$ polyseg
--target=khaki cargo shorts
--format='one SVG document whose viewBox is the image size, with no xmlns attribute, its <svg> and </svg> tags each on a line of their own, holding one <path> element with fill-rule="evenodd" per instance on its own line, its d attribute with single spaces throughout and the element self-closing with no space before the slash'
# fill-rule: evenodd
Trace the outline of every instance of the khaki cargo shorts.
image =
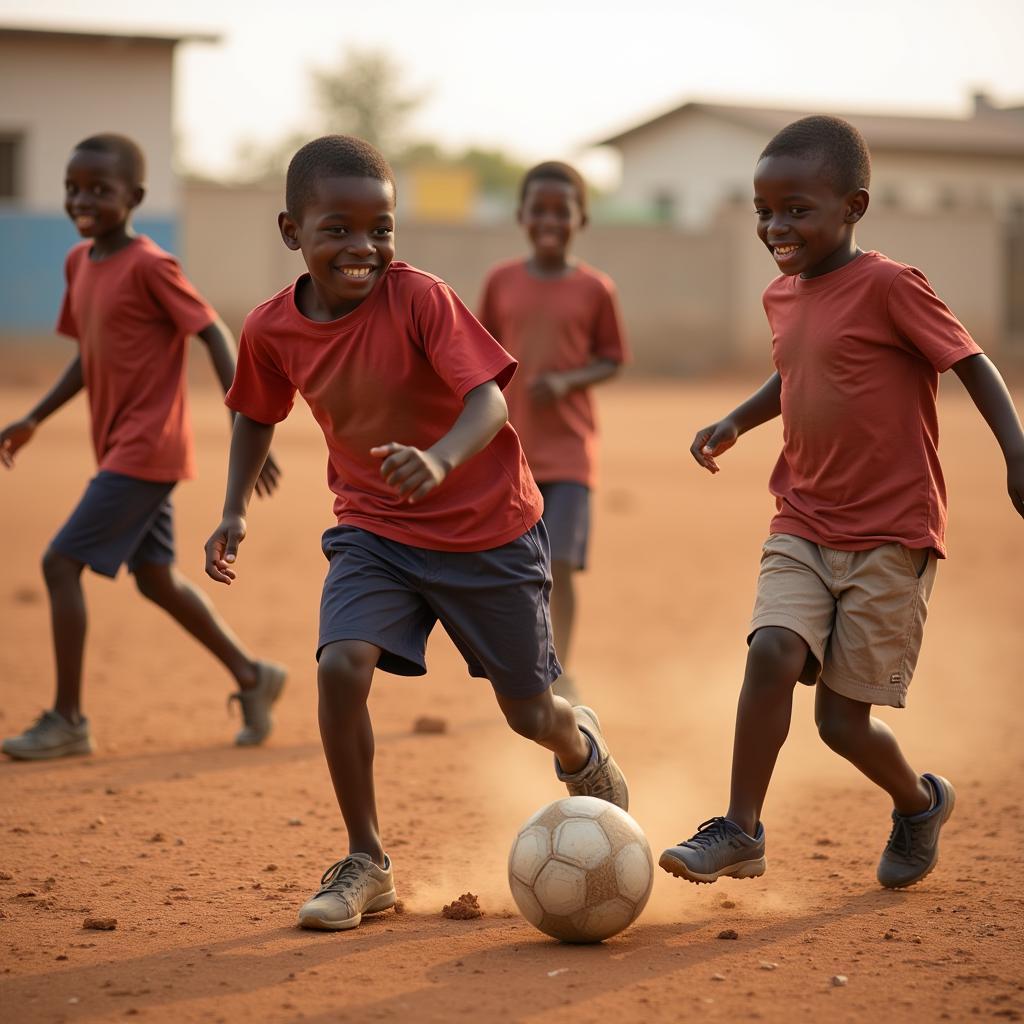
<svg viewBox="0 0 1024 1024">
<path fill-rule="evenodd" d="M 934 551 L 911 550 L 896 542 L 861 551 L 834 550 L 790 534 L 772 534 L 763 547 L 756 599 L 748 636 L 748 644 L 757 630 L 769 626 L 784 627 L 796 633 L 806 642 L 816 664 L 809 660 L 800 681 L 814 685 L 819 679 L 834 692 L 864 703 L 903 707 L 920 650 L 928 602 L 936 573 L 937 557 Z"/>
</svg>

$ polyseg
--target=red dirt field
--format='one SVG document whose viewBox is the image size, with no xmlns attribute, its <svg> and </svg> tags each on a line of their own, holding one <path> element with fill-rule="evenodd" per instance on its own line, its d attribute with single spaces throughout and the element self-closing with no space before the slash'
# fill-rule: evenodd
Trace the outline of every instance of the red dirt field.
<svg viewBox="0 0 1024 1024">
<path fill-rule="evenodd" d="M 908 1021 L 1022 1019 L 1023 749 L 1020 740 L 1024 527 L 1006 497 L 998 447 L 953 378 L 942 385 L 943 452 L 951 498 L 950 561 L 940 566 L 923 653 L 906 712 L 887 711 L 914 765 L 948 775 L 959 791 L 936 873 L 908 892 L 881 891 L 873 875 L 889 826 L 887 799 L 817 740 L 809 689 L 798 688 L 793 728 L 765 808 L 769 869 L 763 879 L 695 887 L 658 872 L 651 901 L 636 925 L 598 947 L 568 947 L 549 940 L 516 915 L 505 881 L 506 856 L 518 824 L 561 793 L 547 756 L 506 729 L 486 685 L 471 679 L 440 629 L 430 645 L 431 674 L 419 681 L 380 675 L 373 696 L 380 813 L 405 912 L 379 915 L 348 934 L 305 933 L 295 927 L 296 910 L 346 845 L 318 739 L 313 651 L 323 563 L 317 537 L 331 521 L 321 439 L 304 409 L 280 430 L 276 447 L 286 475 L 279 496 L 253 506 L 235 587 L 218 588 L 203 577 L 201 544 L 220 516 L 228 421 L 212 390 L 193 392 L 201 478 L 177 491 L 179 559 L 255 651 L 292 666 L 274 734 L 264 749 L 236 750 L 230 743 L 239 723 L 224 710 L 230 680 L 213 659 L 136 594 L 129 578 L 86 580 L 90 616 L 85 695 L 99 749 L 93 758 L 0 767 L 0 1013 L 5 1021 L 445 1021 Z M 606 444 L 591 570 L 583 579 L 576 672 L 632 785 L 633 811 L 657 853 L 725 807 L 734 709 L 744 659 L 744 631 L 771 506 L 765 487 L 780 435 L 772 426 L 743 438 L 715 479 L 695 468 L 686 450 L 694 431 L 746 394 L 750 381 L 614 385 L 601 395 Z M 0 481 L 0 732 L 18 733 L 51 698 L 52 667 L 40 555 L 92 472 L 82 400 L 49 422 Z M 483 917 L 465 921 L 443 919 L 441 908 L 468 890 L 479 895 Z M 38 387 L 0 388 L 0 419 L 26 410 Z M 421 714 L 446 719 L 445 733 L 413 733 Z M 84 930 L 85 917 L 117 918 L 115 931 Z"/>
</svg>

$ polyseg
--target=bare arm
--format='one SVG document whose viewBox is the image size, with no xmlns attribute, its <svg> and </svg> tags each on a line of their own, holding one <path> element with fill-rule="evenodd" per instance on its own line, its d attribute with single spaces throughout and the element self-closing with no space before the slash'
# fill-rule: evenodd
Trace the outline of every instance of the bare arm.
<svg viewBox="0 0 1024 1024">
<path fill-rule="evenodd" d="M 394 441 L 371 448 L 371 454 L 383 458 L 381 473 L 387 483 L 411 503 L 417 502 L 442 483 L 451 471 L 487 446 L 507 421 L 507 406 L 499 388 L 493 380 L 476 387 L 465 396 L 464 408 L 450 430 L 425 452 Z"/>
<path fill-rule="evenodd" d="M 720 471 L 714 458 L 733 446 L 740 435 L 781 415 L 781 377 L 776 370 L 757 391 L 722 419 L 698 431 L 690 448 L 690 453 L 699 464 L 713 473 Z"/>
<path fill-rule="evenodd" d="M 1024 517 L 1024 431 L 1007 388 L 997 368 L 984 354 L 976 354 L 956 362 L 952 368 L 960 379 L 997 440 L 1005 459 L 1007 468 L 1007 488 L 1013 506 L 1020 515 Z"/>
<path fill-rule="evenodd" d="M 540 401 L 556 401 L 572 391 L 588 388 L 616 376 L 620 370 L 620 364 L 611 359 L 599 358 L 585 366 L 565 371 L 550 371 L 539 376 L 530 384 L 530 392 L 534 399 Z"/>
<path fill-rule="evenodd" d="M 8 468 L 12 468 L 14 454 L 29 441 L 39 425 L 81 391 L 84 385 L 80 352 L 72 359 L 54 385 L 30 411 L 26 416 L 9 424 L 0 431 L 0 461 Z"/>
<path fill-rule="evenodd" d="M 266 462 L 274 432 L 274 426 L 260 423 L 241 414 L 236 414 L 231 443 L 226 491 L 222 520 L 205 545 L 206 559 L 205 572 L 214 580 L 228 584 L 236 577 L 232 567 L 237 555 L 237 549 L 247 533 L 245 516 L 254 487 Z"/>
</svg>

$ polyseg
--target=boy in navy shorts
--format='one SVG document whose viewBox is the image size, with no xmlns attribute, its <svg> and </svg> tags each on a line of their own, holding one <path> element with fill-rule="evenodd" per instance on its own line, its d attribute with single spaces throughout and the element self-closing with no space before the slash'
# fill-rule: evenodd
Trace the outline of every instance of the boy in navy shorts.
<svg viewBox="0 0 1024 1024">
<path fill-rule="evenodd" d="M 903 707 L 918 655 L 938 559 L 945 558 L 946 498 L 938 459 L 937 376 L 952 367 L 992 430 L 1005 456 L 1009 495 L 1016 511 L 1024 516 L 1024 433 L 1001 376 L 918 270 L 857 247 L 853 231 L 868 207 L 870 156 L 857 129 L 836 117 L 810 117 L 788 125 L 767 145 L 755 169 L 754 186 L 758 233 L 782 273 L 764 292 L 776 371 L 759 390 L 725 418 L 699 431 L 690 450 L 698 464 L 716 474 L 718 458 L 745 432 L 782 414 L 784 446 L 769 485 L 778 507 L 763 551 L 735 732 L 730 801 L 726 814 L 704 822 L 693 837 L 662 853 L 661 867 L 693 882 L 713 882 L 720 876 L 756 877 L 765 871 L 765 832 L 759 818 L 776 759 L 789 730 L 795 682 L 816 685 L 815 717 L 821 739 L 889 795 L 893 802 L 892 829 L 876 872 L 879 883 L 892 889 L 911 885 L 927 875 L 937 863 L 940 830 L 954 809 L 955 790 L 945 778 L 911 768 L 887 724 L 871 715 L 872 705 Z"/>
<path fill-rule="evenodd" d="M 141 593 L 166 611 L 224 664 L 236 681 L 244 719 L 236 744 L 261 744 L 271 729 L 270 709 L 285 683 L 282 667 L 252 657 L 202 593 L 175 570 L 171 494 L 177 482 L 194 474 L 192 442 L 185 387 L 188 336 L 196 333 L 208 347 L 214 368 L 226 391 L 234 372 L 234 346 L 231 334 L 185 278 L 176 260 L 147 238 L 131 231 L 130 215 L 143 199 L 144 159 L 138 145 L 121 135 L 97 135 L 81 141 L 72 152 L 65 174 L 65 208 L 84 240 L 69 252 L 65 269 L 67 285 L 57 329 L 77 341 L 80 349 L 55 385 L 26 416 L 0 431 L 0 460 L 11 469 L 15 453 L 30 440 L 38 426 L 85 387 L 88 396 L 94 450 L 99 468 L 74 512 L 52 541 L 42 561 L 51 607 L 57 678 L 55 703 L 24 734 L 3 740 L 2 752 L 13 758 L 36 760 L 92 752 L 90 723 L 81 713 L 81 680 L 87 616 L 80 577 L 84 566 L 112 579 L 126 563 Z M 277 468 L 269 457 L 260 472 L 260 491 L 268 495 L 276 486 Z"/>
<path fill-rule="evenodd" d="M 488 679 L 510 727 L 554 753 L 556 771 L 572 794 L 590 794 L 627 807 L 626 780 L 610 758 L 595 714 L 551 695 L 550 686 L 560 671 L 550 636 L 548 550 L 537 491 L 500 393 L 517 366 L 442 281 L 394 259 L 395 185 L 391 167 L 374 147 L 351 136 L 326 136 L 298 150 L 288 169 L 286 204 L 278 222 L 285 245 L 302 253 L 308 272 L 249 314 L 242 333 L 238 369 L 226 402 L 236 413 L 223 519 L 206 545 L 206 572 L 227 585 L 235 578 L 236 549 L 246 533 L 245 510 L 277 423 L 287 417 L 298 391 L 323 430 L 328 449 L 328 479 L 338 524 L 323 535 L 322 548 L 330 563 L 322 595 L 318 648 L 319 721 L 324 749 L 349 839 L 349 853 L 326 870 L 318 890 L 299 911 L 302 927 L 345 930 L 396 902 L 392 870 L 378 827 L 373 778 L 373 733 L 366 702 L 376 667 L 399 675 L 422 675 L 426 638 L 439 619 L 466 660 L 471 675 Z"/>
<path fill-rule="evenodd" d="M 581 175 L 567 164 L 551 160 L 528 170 L 521 185 L 518 217 L 533 250 L 529 258 L 502 262 L 488 274 L 481 303 L 481 322 L 521 364 L 506 393 L 510 421 L 518 434 L 544 501 L 543 519 L 550 538 L 553 584 L 551 607 L 556 648 L 563 667 L 569 665 L 576 606 L 574 575 L 586 567 L 590 520 L 590 499 L 597 463 L 597 423 L 590 388 L 615 376 L 628 355 L 614 284 L 607 276 L 568 255 L 576 233 L 587 224 L 587 191 Z M 572 678 L 567 672 L 555 684 L 556 692 L 577 704 L 579 694 Z"/>
</svg>

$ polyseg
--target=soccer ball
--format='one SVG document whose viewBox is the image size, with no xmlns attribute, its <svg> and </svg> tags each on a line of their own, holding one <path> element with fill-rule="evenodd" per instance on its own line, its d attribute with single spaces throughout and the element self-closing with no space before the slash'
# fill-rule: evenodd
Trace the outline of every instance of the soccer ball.
<svg viewBox="0 0 1024 1024">
<path fill-rule="evenodd" d="M 633 818 L 615 805 L 591 796 L 571 796 L 547 805 L 525 822 L 513 843 L 508 862 L 509 883 L 515 903 L 527 921 L 546 934 L 566 942 L 585 943 L 601 941 L 623 930 L 637 918 L 648 901 L 653 883 L 653 861 L 647 838 Z"/>
</svg>

